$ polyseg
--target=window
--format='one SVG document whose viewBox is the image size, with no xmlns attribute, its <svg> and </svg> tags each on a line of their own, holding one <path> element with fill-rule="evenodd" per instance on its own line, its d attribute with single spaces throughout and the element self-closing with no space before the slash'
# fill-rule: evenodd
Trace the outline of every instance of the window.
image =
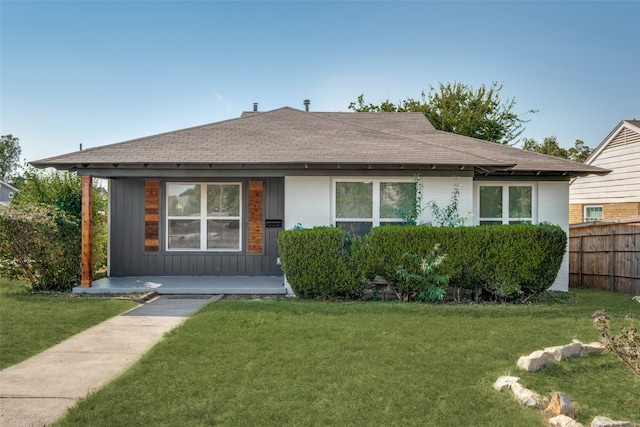
<svg viewBox="0 0 640 427">
<path fill-rule="evenodd" d="M 478 186 L 479 210 L 479 225 L 506 224 L 533 223 L 534 219 L 533 215 L 534 209 L 533 185 L 503 185 L 487 184 Z"/>
<path fill-rule="evenodd" d="M 167 250 L 230 251 L 239 251 L 241 247 L 241 183 L 167 183 L 167 228 L 168 232 L 167 245 Z"/>
<path fill-rule="evenodd" d="M 603 218 L 603 206 L 599 205 L 595 206 L 591 205 L 592 206 L 584 206 L 584 222 L 597 221 L 601 221 Z"/>
<path fill-rule="evenodd" d="M 403 224 L 403 219 L 415 209 L 416 199 L 416 184 L 412 182 L 395 181 L 390 179 L 382 180 L 377 179 L 367 180 L 345 180 L 334 181 L 334 221 L 336 226 L 344 229 L 352 235 L 363 235 L 369 232 L 372 226 L 388 224 Z"/>
</svg>

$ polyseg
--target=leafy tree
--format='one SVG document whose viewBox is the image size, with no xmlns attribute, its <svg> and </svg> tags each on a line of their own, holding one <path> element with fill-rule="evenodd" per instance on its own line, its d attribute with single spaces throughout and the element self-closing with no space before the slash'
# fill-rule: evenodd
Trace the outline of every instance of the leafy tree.
<svg viewBox="0 0 640 427">
<path fill-rule="evenodd" d="M 595 150 L 587 146 L 584 142 L 580 140 L 576 140 L 574 146 L 568 149 L 569 159 L 577 162 L 584 163 L 591 154 Z"/>
<path fill-rule="evenodd" d="M 365 103 L 363 93 L 358 97 L 356 102 L 351 102 L 347 108 L 357 112 L 422 112 L 436 129 L 498 143 L 507 144 L 514 142 L 525 130 L 524 124 L 529 122 L 513 112 L 515 105 L 515 97 L 501 103 L 500 92 L 504 86 L 495 82 L 488 88 L 482 85 L 475 91 L 471 86 L 457 82 L 444 84 L 440 83 L 438 93 L 432 85 L 428 95 L 423 91 L 419 99 L 408 98 L 395 104 L 387 99 L 379 105 Z M 535 114 L 536 110 L 530 110 L 526 112 Z"/>
<path fill-rule="evenodd" d="M 16 170 L 19 163 L 19 157 L 21 153 L 21 149 L 19 143 L 19 139 L 10 134 L 0 136 L 0 178 L 5 181 L 7 181 L 11 178 Z"/>
<path fill-rule="evenodd" d="M 25 172 L 25 182 L 11 203 L 16 206 L 35 205 L 53 206 L 64 212 L 77 226 L 77 231 L 80 232 L 82 213 L 82 179 L 75 172 L 48 170 L 38 170 L 32 167 L 28 167 Z M 102 213 L 108 209 L 107 201 L 99 189 L 95 188 L 93 192 L 92 206 L 93 212 L 93 255 L 94 271 L 106 265 L 107 237 L 107 226 Z"/>
<path fill-rule="evenodd" d="M 559 146 L 557 140 L 555 136 L 553 136 L 544 138 L 542 145 L 533 139 L 529 138 L 525 138 L 523 141 L 523 149 L 525 150 L 553 156 L 568 159 L 569 155 L 567 150 Z"/>
<path fill-rule="evenodd" d="M 525 138 L 524 140 L 522 149 L 539 153 L 567 159 L 574 161 L 583 163 L 591 154 L 594 150 L 586 146 L 582 140 L 576 140 L 574 146 L 568 149 L 565 149 L 559 146 L 555 136 L 544 138 L 542 145 L 533 139 Z"/>
</svg>

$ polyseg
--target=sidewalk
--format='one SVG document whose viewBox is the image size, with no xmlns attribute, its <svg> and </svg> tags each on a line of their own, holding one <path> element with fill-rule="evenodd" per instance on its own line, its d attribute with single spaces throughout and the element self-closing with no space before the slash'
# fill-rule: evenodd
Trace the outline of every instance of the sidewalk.
<svg viewBox="0 0 640 427">
<path fill-rule="evenodd" d="M 123 372 L 159 341 L 165 333 L 180 324 L 204 305 L 221 297 L 199 298 L 200 299 L 160 297 L 82 332 L 51 348 L 27 360 L 0 371 L 0 425 L 4 427 L 42 426 L 50 424 L 60 417 L 80 399 L 97 390 Z"/>
</svg>

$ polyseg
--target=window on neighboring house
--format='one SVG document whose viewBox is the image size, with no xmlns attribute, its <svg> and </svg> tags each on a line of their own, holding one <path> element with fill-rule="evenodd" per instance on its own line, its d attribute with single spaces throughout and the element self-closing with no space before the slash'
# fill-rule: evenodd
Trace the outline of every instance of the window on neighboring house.
<svg viewBox="0 0 640 427">
<path fill-rule="evenodd" d="M 601 221 L 603 218 L 603 205 L 598 205 L 596 206 L 584 206 L 584 222 L 597 221 Z"/>
<path fill-rule="evenodd" d="M 241 247 L 241 183 L 167 183 L 167 250 L 228 251 L 239 251 Z"/>
<path fill-rule="evenodd" d="M 479 225 L 506 224 L 533 223 L 534 221 L 533 215 L 534 209 L 533 185 L 506 184 L 502 185 L 492 184 L 484 184 L 478 186 L 479 209 Z"/>
<path fill-rule="evenodd" d="M 389 224 L 403 224 L 405 218 L 415 209 L 416 199 L 416 184 L 412 182 L 395 181 L 388 179 L 373 179 L 369 180 L 335 180 L 334 185 L 334 221 L 336 226 L 344 229 L 352 235 L 364 235 L 374 226 Z"/>
</svg>

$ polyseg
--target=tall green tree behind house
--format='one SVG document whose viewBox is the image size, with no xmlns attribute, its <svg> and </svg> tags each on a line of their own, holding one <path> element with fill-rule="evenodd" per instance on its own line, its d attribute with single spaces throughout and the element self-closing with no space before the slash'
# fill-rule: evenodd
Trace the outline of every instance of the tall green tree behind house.
<svg viewBox="0 0 640 427">
<path fill-rule="evenodd" d="M 525 138 L 523 141 L 523 145 L 522 149 L 530 151 L 567 159 L 577 162 L 583 163 L 591 154 L 594 151 L 581 140 L 576 140 L 574 146 L 568 149 L 560 147 L 555 136 L 553 136 L 544 138 L 542 144 L 530 138 Z"/>
<path fill-rule="evenodd" d="M 19 139 L 10 134 L 0 136 L 0 179 L 7 182 L 11 181 L 18 168 L 19 162 L 19 157 L 21 153 L 21 148 L 19 144 Z"/>
<path fill-rule="evenodd" d="M 594 149 L 589 147 L 581 140 L 576 140 L 574 146 L 568 149 L 569 159 L 577 162 L 584 163 L 591 154 L 593 153 Z"/>
<path fill-rule="evenodd" d="M 543 142 L 539 143 L 531 138 L 525 138 L 523 141 L 523 145 L 522 149 L 525 150 L 547 155 L 568 159 L 569 155 L 567 150 L 559 146 L 557 140 L 555 136 L 553 136 L 544 138 Z"/>
<path fill-rule="evenodd" d="M 422 112 L 436 129 L 493 142 L 504 144 L 510 144 L 515 142 L 525 130 L 525 125 L 528 121 L 513 111 L 516 103 L 515 98 L 507 99 L 503 102 L 500 96 L 503 85 L 493 82 L 489 88 L 482 84 L 476 91 L 472 86 L 457 82 L 444 84 L 440 82 L 438 91 L 431 85 L 428 95 L 423 91 L 418 99 L 408 98 L 395 104 L 388 99 L 378 105 L 364 102 L 364 94 L 359 95 L 356 101 L 349 104 L 348 108 L 356 112 Z M 535 110 L 528 110 L 525 114 L 537 112 Z"/>
</svg>

